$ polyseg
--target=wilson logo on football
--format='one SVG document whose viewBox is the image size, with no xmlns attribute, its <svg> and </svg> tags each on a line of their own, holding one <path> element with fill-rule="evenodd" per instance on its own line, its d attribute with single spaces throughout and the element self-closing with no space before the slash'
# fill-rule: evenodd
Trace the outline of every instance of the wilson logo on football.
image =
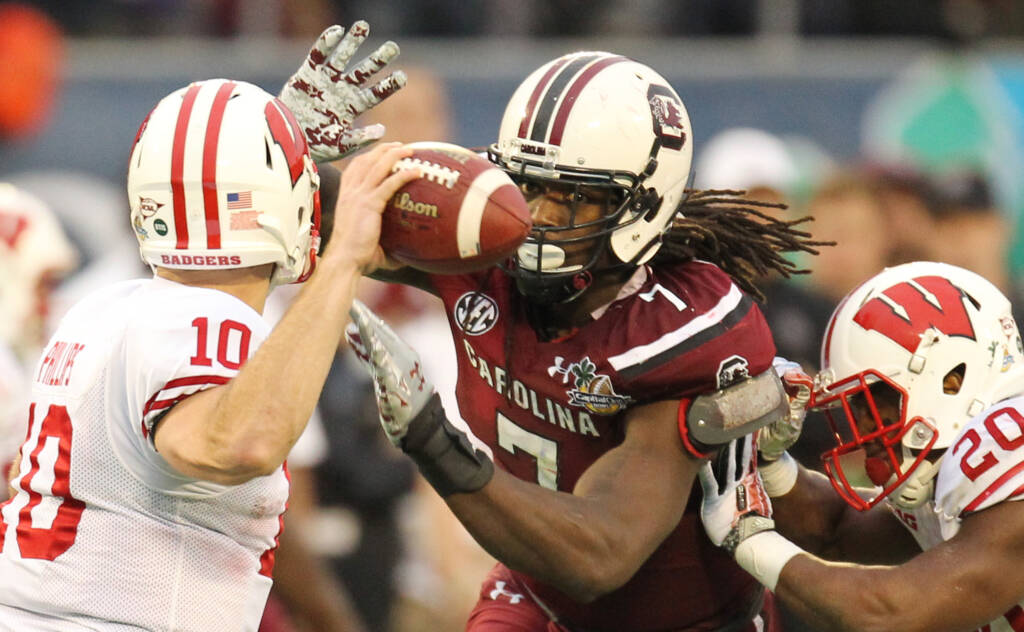
<svg viewBox="0 0 1024 632">
<path fill-rule="evenodd" d="M 575 388 L 568 390 L 569 405 L 582 407 L 596 414 L 609 415 L 615 414 L 627 407 L 633 400 L 628 396 L 621 396 L 615 393 L 611 380 L 607 375 L 596 373 L 596 365 L 588 356 L 577 362 L 563 366 L 564 357 L 556 356 L 554 363 L 548 370 L 549 376 L 561 375 L 563 384 L 568 383 L 571 377 Z"/>
<path fill-rule="evenodd" d="M 458 299 L 454 308 L 454 315 L 456 324 L 465 334 L 473 336 L 481 335 L 491 330 L 497 321 L 499 313 L 497 303 L 487 295 L 477 292 L 467 292 Z"/>
<path fill-rule="evenodd" d="M 409 194 L 405 192 L 400 192 L 393 197 L 392 202 L 395 208 L 399 209 L 404 212 L 410 212 L 418 215 L 437 218 L 438 214 L 438 209 L 437 205 L 414 201 Z"/>
</svg>

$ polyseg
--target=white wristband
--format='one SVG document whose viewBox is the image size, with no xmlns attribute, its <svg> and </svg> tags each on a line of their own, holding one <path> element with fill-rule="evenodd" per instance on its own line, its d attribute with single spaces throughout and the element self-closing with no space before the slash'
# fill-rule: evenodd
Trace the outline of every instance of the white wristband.
<svg viewBox="0 0 1024 632">
<path fill-rule="evenodd" d="M 735 559 L 738 564 L 768 589 L 774 592 L 782 569 L 791 558 L 805 551 L 773 530 L 758 533 L 743 540 L 737 547 L 735 553 Z"/>
<path fill-rule="evenodd" d="M 788 452 L 783 452 L 778 459 L 758 467 L 765 491 L 770 498 L 774 498 L 785 495 L 795 486 L 799 472 L 799 466 Z"/>
</svg>

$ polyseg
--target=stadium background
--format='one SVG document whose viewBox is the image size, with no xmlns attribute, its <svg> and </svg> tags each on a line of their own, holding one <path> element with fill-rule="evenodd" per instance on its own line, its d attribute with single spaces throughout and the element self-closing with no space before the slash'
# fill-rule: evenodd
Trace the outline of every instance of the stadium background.
<svg viewBox="0 0 1024 632">
<path fill-rule="evenodd" d="M 395 38 L 404 51 L 397 65 L 412 64 L 435 71 L 450 91 L 453 142 L 478 147 L 494 139 L 505 101 L 525 72 L 566 51 L 590 48 L 617 51 L 649 63 L 672 81 L 689 108 L 698 155 L 703 143 L 727 127 L 749 126 L 810 141 L 809 146 L 840 162 L 879 152 L 867 137 L 885 137 L 887 143 L 926 143 L 927 161 L 980 161 L 994 178 L 1001 205 L 1016 218 L 1024 203 L 1024 73 L 1024 8 L 1003 0 L 953 0 L 921 2 L 819 0 L 643 1 L 551 2 L 343 2 L 280 0 L 107 0 L 63 3 L 43 1 L 33 3 L 50 12 L 65 30 L 65 53 L 52 56 L 64 77 L 47 124 L 31 133 L 0 141 L 0 174 L 52 168 L 95 174 L 119 186 L 124 171 L 125 149 L 139 121 L 163 94 L 193 79 L 223 76 L 246 79 L 274 91 L 293 69 L 311 39 L 328 20 L 365 17 L 371 22 L 371 43 Z M 878 111 L 880 97 L 913 74 L 934 74 L 915 87 L 912 96 Z M 495 23 L 507 14 L 540 13 L 539 3 L 559 7 L 564 13 L 528 20 L 506 18 L 507 30 Z M 1024 270 L 1024 247 L 1018 243 L 1013 256 L 1014 270 Z M 915 137 L 900 139 L 893 129 L 908 131 Z M 413 19 L 429 10 L 431 19 Z M 814 167 L 815 154 L 805 156 Z"/>
</svg>

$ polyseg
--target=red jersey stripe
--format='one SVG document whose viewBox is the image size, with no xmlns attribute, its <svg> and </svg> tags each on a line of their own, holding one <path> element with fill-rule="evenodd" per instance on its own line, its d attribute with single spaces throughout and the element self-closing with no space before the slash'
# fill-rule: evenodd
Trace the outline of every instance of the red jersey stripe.
<svg viewBox="0 0 1024 632">
<path fill-rule="evenodd" d="M 230 377 L 215 375 L 196 375 L 172 380 L 167 383 L 146 402 L 143 411 L 143 416 L 147 415 L 150 411 L 155 410 L 154 405 L 160 401 L 168 401 L 157 399 L 164 391 L 185 386 L 200 385 L 221 385 L 226 383 L 231 379 Z"/>
<path fill-rule="evenodd" d="M 968 513 L 973 511 L 990 497 L 1004 485 L 1020 472 L 1024 470 L 1024 461 L 1017 464 L 999 477 L 973 500 L 965 506 L 963 513 Z"/>
</svg>

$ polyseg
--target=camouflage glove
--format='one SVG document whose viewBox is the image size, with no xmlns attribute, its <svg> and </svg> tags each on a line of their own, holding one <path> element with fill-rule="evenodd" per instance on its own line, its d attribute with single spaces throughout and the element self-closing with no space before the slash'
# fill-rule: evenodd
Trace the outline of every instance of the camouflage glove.
<svg viewBox="0 0 1024 632">
<path fill-rule="evenodd" d="M 354 350 L 367 367 L 373 379 L 381 424 L 392 443 L 399 447 L 415 461 L 421 473 L 443 498 L 451 494 L 473 492 L 484 486 L 493 476 L 493 463 L 487 455 L 475 448 L 465 433 L 450 423 L 433 386 L 423 374 L 418 354 L 375 314 L 356 299 L 350 311 L 353 322 L 346 331 L 346 337 Z"/>
<path fill-rule="evenodd" d="M 354 119 L 406 85 L 406 75 L 401 71 L 395 71 L 371 86 L 369 81 L 399 55 L 399 46 L 389 40 L 345 73 L 349 61 L 369 33 L 367 22 L 357 20 L 346 33 L 343 27 L 334 25 L 324 31 L 313 46 L 303 63 L 284 85 L 279 97 L 295 116 L 305 135 L 315 163 L 335 161 L 381 138 L 385 131 L 383 125 L 376 124 L 360 128 L 353 128 Z"/>
</svg>

